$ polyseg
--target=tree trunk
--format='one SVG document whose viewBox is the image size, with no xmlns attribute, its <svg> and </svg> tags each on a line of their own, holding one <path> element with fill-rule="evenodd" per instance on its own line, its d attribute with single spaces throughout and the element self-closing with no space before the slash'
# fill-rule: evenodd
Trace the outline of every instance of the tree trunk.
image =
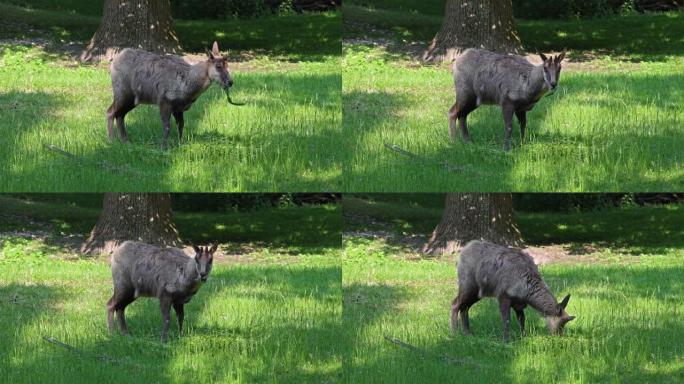
<svg viewBox="0 0 684 384">
<path fill-rule="evenodd" d="M 119 51 L 125 48 L 138 48 L 157 53 L 181 53 L 181 48 L 174 31 L 171 15 L 170 0 L 105 0 L 102 19 L 99 27 L 86 49 L 81 55 L 81 59 L 85 61 L 111 60 Z"/>
<path fill-rule="evenodd" d="M 133 193 L 129 194 L 113 193 L 107 193 L 104 197 L 103 210 L 98 221 L 92 230 L 89 237 L 81 247 L 81 252 L 91 254 L 112 253 L 123 241 L 134 240 L 152 244 L 177 246 L 181 244 L 178 233 L 173 222 L 171 206 L 171 197 L 169 193 L 159 194 L 148 193 L 144 194 Z"/>
<path fill-rule="evenodd" d="M 516 30 L 513 17 L 512 0 L 446 0 L 445 13 L 441 29 L 434 38 L 430 46 L 423 56 L 425 61 L 451 61 L 463 50 L 470 48 L 481 48 L 501 53 L 519 53 L 522 49 L 521 43 Z"/>
<path fill-rule="evenodd" d="M 445 208 L 442 219 L 434 231 L 430 239 L 423 248 L 423 253 L 435 255 L 455 253 L 470 240 L 483 239 L 502 245 L 522 246 L 523 242 L 513 216 L 512 195 L 508 193 L 475 194 L 463 194 L 451 193 L 446 196 Z"/>
</svg>

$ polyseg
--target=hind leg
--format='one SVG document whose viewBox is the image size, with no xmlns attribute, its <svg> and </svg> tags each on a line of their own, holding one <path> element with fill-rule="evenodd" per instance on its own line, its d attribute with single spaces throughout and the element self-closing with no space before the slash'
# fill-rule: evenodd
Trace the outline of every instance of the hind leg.
<svg viewBox="0 0 684 384">
<path fill-rule="evenodd" d="M 134 292 L 132 291 L 130 292 L 126 292 L 116 304 L 116 313 L 120 331 L 122 334 L 127 335 L 131 333 L 128 331 L 125 319 L 125 309 L 129 304 L 135 300 Z"/>
<path fill-rule="evenodd" d="M 115 100 L 107 111 L 107 124 L 108 134 L 110 141 L 114 140 L 113 120 L 116 119 L 116 123 L 121 141 L 128 142 L 127 134 L 125 129 L 124 118 L 127 113 L 135 107 L 134 98 L 130 97 L 115 97 Z"/>
<path fill-rule="evenodd" d="M 114 332 L 115 325 L 114 322 L 115 305 L 116 301 L 115 300 L 116 294 L 114 294 L 108 301 L 106 306 L 107 308 L 107 319 L 108 329 L 110 333 Z"/>
<path fill-rule="evenodd" d="M 448 113 L 449 123 L 449 134 L 451 142 L 455 142 L 456 140 L 457 133 L 457 129 L 456 125 L 457 125 L 458 104 L 456 103 L 449 109 Z"/>
<path fill-rule="evenodd" d="M 107 131 L 110 142 L 112 142 L 115 140 L 115 136 L 113 128 L 114 113 L 115 109 L 115 105 L 113 102 L 108 109 L 106 114 L 107 118 Z"/>
<path fill-rule="evenodd" d="M 457 118 L 460 127 L 461 135 L 465 143 L 466 142 L 472 142 L 467 126 L 467 115 L 475 109 L 476 107 L 475 103 L 471 101 L 467 101 L 460 103 L 456 103 L 459 105 L 455 105 L 456 109 L 455 117 Z"/>
<path fill-rule="evenodd" d="M 459 289 L 459 293 L 452 303 L 451 316 L 451 329 L 454 334 L 458 324 L 458 316 L 460 315 L 464 334 L 470 334 L 468 311 L 471 306 L 476 303 L 479 299 L 476 291 L 467 290 L 462 288 L 462 285 Z"/>
</svg>

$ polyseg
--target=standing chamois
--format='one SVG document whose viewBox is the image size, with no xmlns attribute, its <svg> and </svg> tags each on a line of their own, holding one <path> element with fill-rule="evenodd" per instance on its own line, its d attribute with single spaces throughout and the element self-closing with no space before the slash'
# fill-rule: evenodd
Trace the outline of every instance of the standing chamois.
<svg viewBox="0 0 684 384">
<path fill-rule="evenodd" d="M 449 111 L 449 131 L 451 140 L 456 141 L 456 125 L 457 119 L 464 142 L 472 142 L 466 123 L 467 115 L 482 104 L 496 104 L 502 107 L 505 130 L 503 149 L 509 151 L 512 129 L 512 119 L 514 112 L 520 124 L 521 140 L 525 138 L 526 114 L 548 90 L 555 91 L 560 77 L 561 63 L 565 56 L 565 51 L 556 57 L 547 58 L 544 54 L 540 54 L 544 64 L 534 66 L 521 56 L 511 55 L 503 55 L 479 49 L 467 49 L 453 61 L 453 75 L 456 93 L 456 101 Z"/>
<path fill-rule="evenodd" d="M 113 101 L 107 112 L 107 129 L 110 140 L 114 140 L 113 122 L 115 118 L 121 141 L 128 142 L 124 121 L 125 115 L 139 104 L 155 104 L 159 106 L 164 133 L 162 148 L 166 148 L 170 129 L 170 116 L 173 115 L 176 121 L 180 140 L 182 140 L 184 123 L 183 114 L 214 81 L 226 89 L 234 85 L 227 67 L 227 55 L 220 56 L 218 43 L 214 41 L 212 51 L 208 53 L 208 60 L 191 65 L 178 56 L 168 55 L 158 55 L 142 50 L 126 48 L 115 57 L 110 66 L 113 92 Z"/>
<path fill-rule="evenodd" d="M 124 312 L 126 307 L 139 297 L 157 297 L 160 301 L 161 312 L 163 317 L 162 343 L 167 341 L 170 318 L 170 308 L 172 304 L 178 319 L 179 334 L 182 334 L 182 328 L 184 316 L 184 306 L 197 292 L 201 286 L 205 283 L 212 268 L 213 255 L 218 245 L 203 247 L 193 246 L 196 254 L 194 258 L 187 256 L 181 249 L 169 247 L 162 247 L 139 242 L 127 241 L 118 247 L 111 257 L 111 263 L 114 291 L 113 295 L 107 303 L 107 319 L 110 332 L 114 330 L 114 313 L 116 313 L 119 327 L 122 334 L 128 334 Z"/>
<path fill-rule="evenodd" d="M 470 334 L 468 311 L 470 307 L 484 297 L 497 297 L 503 322 L 503 339 L 506 343 L 509 338 L 510 308 L 513 307 L 523 334 L 525 320 L 524 309 L 529 305 L 543 315 L 550 334 L 562 334 L 565 324 L 575 318 L 564 311 L 571 295 L 567 295 L 559 304 L 543 280 L 532 258 L 519 249 L 506 247 L 487 242 L 474 240 L 468 243 L 461 251 L 457 268 L 458 280 L 458 295 L 453 301 L 451 308 L 451 329 L 454 334 L 458 324 L 458 317 L 460 313 L 464 334 Z"/>
</svg>

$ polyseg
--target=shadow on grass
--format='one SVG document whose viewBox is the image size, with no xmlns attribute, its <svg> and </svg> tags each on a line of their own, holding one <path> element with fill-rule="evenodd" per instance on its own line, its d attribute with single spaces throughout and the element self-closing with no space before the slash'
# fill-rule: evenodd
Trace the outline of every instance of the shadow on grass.
<svg viewBox="0 0 684 384">
<path fill-rule="evenodd" d="M 681 91 L 675 86 L 684 82 L 683 76 L 657 74 L 626 78 L 620 75 L 601 74 L 597 82 L 595 78 L 573 77 L 561 96 L 552 101 L 545 101 L 528 115 L 528 137 L 525 144 L 533 146 L 532 153 L 520 147 L 518 123 L 514 123 L 513 148 L 509 154 L 500 150 L 503 139 L 503 123 L 498 107 L 481 108 L 470 115 L 470 128 L 475 144 L 467 145 L 459 141 L 453 144 L 449 142 L 446 116 L 439 120 L 444 128 L 426 129 L 425 139 L 418 143 L 406 140 L 402 132 L 391 128 L 393 122 L 418 107 L 406 96 L 381 91 L 375 92 L 354 91 L 343 95 L 345 129 L 352 132 L 349 147 L 357 149 L 347 157 L 343 188 L 348 191 L 383 192 L 432 192 L 509 191 L 522 188 L 534 191 L 539 177 L 534 175 L 535 168 L 528 159 L 535 159 L 544 170 L 554 189 L 570 189 L 581 183 L 587 191 L 658 191 L 677 190 L 678 182 L 669 176 L 654 177 L 651 171 L 664 172 L 677 168 L 682 160 L 677 150 L 684 137 L 673 130 L 678 118 L 674 101 L 681 99 Z M 554 111 L 569 103 L 579 107 L 578 113 L 595 112 L 596 107 L 619 111 L 626 106 L 620 94 L 637 95 L 638 99 L 629 101 L 630 106 L 651 107 L 656 111 L 642 121 L 635 116 L 634 125 L 628 127 L 599 125 L 605 130 L 586 134 L 567 133 L 560 129 L 540 131 L 540 126 Z M 380 131 L 387 134 L 386 144 L 395 144 L 419 157 L 394 152 L 382 147 L 383 143 L 374 143 L 378 148 L 368 148 L 365 132 Z M 590 94 L 604 94 L 607 86 L 614 95 L 607 98 L 588 96 L 588 100 L 577 101 L 575 91 Z M 567 165 L 570 158 L 579 172 L 568 172 Z M 614 164 L 632 164 L 631 167 L 613 169 Z M 651 125 L 670 127 L 653 132 Z M 528 186 L 522 186 L 521 178 L 529 179 Z M 556 149 L 545 150 L 537 145 Z M 600 162 L 592 165 L 598 155 Z M 578 124 L 570 120 L 567 124 Z"/>
<path fill-rule="evenodd" d="M 516 319 L 511 319 L 511 343 L 505 346 L 501 341 L 502 323 L 495 299 L 483 299 L 470 310 L 472 336 L 457 335 L 450 337 L 448 333 L 449 302 L 444 303 L 444 315 L 433 320 L 428 317 L 425 324 L 403 324 L 403 320 L 415 315 L 397 311 L 390 316 L 400 320 L 389 319 L 383 330 L 372 329 L 376 308 L 394 308 L 397 299 L 387 294 L 373 306 L 361 311 L 349 303 L 348 293 L 345 302 L 345 312 L 351 307 L 352 320 L 345 319 L 356 326 L 355 332 L 364 338 L 355 344 L 363 353 L 363 358 L 354 359 L 352 375 L 347 382 L 444 382 L 456 376 L 462 381 L 485 382 L 513 381 L 534 382 L 551 378 L 559 382 L 572 381 L 580 375 L 594 382 L 612 381 L 617 377 L 621 381 L 640 381 L 647 377 L 657 382 L 673 382 L 673 378 L 681 378 L 684 373 L 679 367 L 679 354 L 681 347 L 677 342 L 684 333 L 684 325 L 677 317 L 677 305 L 684 275 L 684 267 L 663 267 L 627 269 L 621 266 L 578 268 L 545 268 L 542 273 L 555 295 L 571 293 L 573 297 L 568 307 L 571 314 L 577 315 L 577 320 L 569 324 L 564 337 L 549 337 L 540 316 L 531 309 L 527 310 L 527 334 L 521 338 Z M 426 351 L 425 354 L 394 346 L 379 339 L 393 325 L 398 329 L 395 336 Z M 449 364 L 439 359 L 439 355 L 470 358 L 483 367 Z M 644 300 L 649 302 L 648 315 L 657 319 L 643 318 L 629 314 L 639 310 Z M 438 341 L 425 341 L 425 331 L 416 328 L 436 329 Z M 599 313 L 588 309 L 594 300 L 605 301 Z M 383 291 L 391 291 L 394 287 L 380 286 Z M 388 318 L 390 310 L 379 314 Z M 621 317 L 635 319 L 626 322 Z M 587 351 L 578 355 L 577 350 Z"/>
<path fill-rule="evenodd" d="M 127 322 L 132 336 L 107 336 L 104 304 L 110 293 L 97 300 L 103 305 L 94 319 L 96 332 L 80 333 L 70 328 L 78 320 L 72 315 L 61 314 L 61 301 L 67 300 L 66 291 L 37 284 L 0 286 L 0 316 L 3 324 L 15 324 L 0 331 L 10 342 L 0 345 L 3 355 L 14 357 L 0 362 L 0 371 L 5 379 L 15 382 L 72 382 L 77 381 L 166 382 L 178 376 L 181 369 L 192 377 L 203 377 L 210 382 L 226 382 L 241 377 L 244 382 L 277 382 L 302 382 L 302 376 L 316 382 L 331 381 L 340 376 L 340 350 L 333 341 L 340 334 L 339 309 L 334 309 L 340 298 L 340 269 L 335 267 L 293 269 L 282 267 L 280 276 L 277 267 L 243 267 L 257 270 L 250 272 L 217 266 L 206 284 L 186 307 L 185 336 L 178 338 L 175 315 L 172 315 L 169 344 L 163 345 L 159 341 L 162 323 L 158 299 L 140 299 L 127 308 Z M 255 286 L 274 294 L 250 296 L 246 294 L 236 300 L 256 298 L 265 314 L 256 316 L 252 313 L 218 313 L 224 307 L 212 308 L 212 298 L 222 299 L 235 294 L 234 289 L 239 285 L 243 291 L 248 287 Z M 78 352 L 40 341 L 42 335 L 55 338 L 76 348 Z M 58 317 L 57 326 L 38 318 L 46 315 Z M 100 360 L 101 355 L 113 358 L 115 362 Z M 74 301 L 77 295 L 73 292 L 68 299 Z M 218 306 L 226 305 L 226 301 L 219 300 Z M 299 302 L 304 299 L 309 300 L 305 306 Z M 302 307 L 301 314 L 294 308 Z"/>
<path fill-rule="evenodd" d="M 338 74 L 293 76 L 266 74 L 244 80 L 244 90 L 264 88 L 280 97 L 267 97 L 250 101 L 255 109 L 263 109 L 265 130 L 256 130 L 249 136 L 235 133 L 229 121 L 221 130 L 215 130 L 216 122 L 204 121 L 210 127 L 196 133 L 198 123 L 211 117 L 207 110 L 220 94 L 217 89 L 204 96 L 186 116 L 187 141 L 178 145 L 175 123 L 169 138 L 170 148 L 167 152 L 160 149 L 162 133 L 158 110 L 154 107 L 138 108 L 127 116 L 127 130 L 133 144 L 111 143 L 107 140 L 104 113 L 107 105 L 102 105 L 103 117 L 86 139 L 84 133 L 65 127 L 53 132 L 49 122 L 56 120 L 72 100 L 47 93 L 13 92 L 0 95 L 0 106 L 9 111 L 3 125 L 12 126 L 0 140 L 0 145 L 8 149 L 0 154 L 0 162 L 6 165 L 0 173 L 1 178 L 13 181 L 4 188 L 17 192 L 58 192 L 78 187 L 78 191 L 122 190 L 132 192 L 172 190 L 214 191 L 218 190 L 267 191 L 338 190 L 341 150 L 338 144 L 341 135 L 330 108 L 338 103 L 342 79 Z M 299 114 L 290 119 L 288 111 L 306 106 L 320 107 L 322 113 Z M 73 158 L 43 148 L 46 144 L 53 144 L 77 157 Z M 196 161 L 192 172 L 185 170 L 182 178 L 176 170 L 187 166 L 188 161 Z M 272 164 L 289 164 L 280 172 L 267 173 Z M 201 157 L 188 154 L 189 148 L 202 145 Z M 227 180 L 226 169 L 233 170 L 234 175 L 245 175 L 237 180 Z M 268 111 L 287 116 L 277 120 L 277 126 L 269 124 L 275 120 Z M 281 153 L 298 153 L 293 158 L 279 159 Z M 228 107 L 224 97 L 220 97 L 221 103 Z M 329 127 L 322 123 L 331 119 Z M 303 124 L 308 129 L 297 129 Z M 256 158 L 259 164 L 250 164 Z"/>
<path fill-rule="evenodd" d="M 581 253 L 589 248 L 594 250 L 604 248 L 622 253 L 639 254 L 645 253 L 660 254 L 669 248 L 684 248 L 684 233 L 681 229 L 682 225 L 681 212 L 683 208 L 680 204 L 665 207 L 641 208 L 628 208 L 577 214 L 554 214 L 551 221 L 546 214 L 524 213 L 517 215 L 518 223 L 528 245 L 541 245 L 566 244 L 570 252 Z"/>
<path fill-rule="evenodd" d="M 599 55 L 608 55 L 624 61 L 641 62 L 654 62 L 665 61 L 668 56 L 680 56 L 684 54 L 684 42 L 679 38 L 684 32 L 681 20 L 684 14 L 673 12 L 656 14 L 613 16 L 603 18 L 571 20 L 516 20 L 516 25 L 525 50 L 529 52 L 557 52 L 565 49 L 570 51 L 569 57 L 574 61 L 588 61 Z M 388 10 L 367 8 L 365 3 L 346 8 L 344 25 L 345 37 L 365 38 L 369 36 L 379 36 L 385 39 L 390 35 L 395 41 L 385 44 L 381 43 L 387 50 L 389 60 L 394 56 L 408 56 L 419 59 L 423 51 L 441 27 L 442 22 L 443 6 L 439 13 L 421 13 L 427 10 L 412 6 L 413 12 L 401 12 L 396 9 Z"/>
<path fill-rule="evenodd" d="M 283 56 L 290 61 L 324 61 L 326 57 L 339 55 L 341 47 L 341 12 L 329 12 L 313 14 L 272 16 L 250 19 L 238 19 L 226 21 L 208 20 L 175 20 L 175 28 L 182 47 L 191 52 L 204 52 L 215 40 L 231 54 L 231 60 L 240 60 L 249 59 L 255 56 Z M 80 15 L 75 13 L 23 8 L 7 4 L 0 4 L 3 25 L 0 29 L 0 37 L 11 39 L 43 39 L 47 36 L 57 41 L 64 40 L 79 42 L 66 46 L 59 44 L 47 44 L 46 49 L 51 55 L 77 57 L 81 54 L 80 50 L 96 31 L 100 23 L 100 17 Z"/>
</svg>

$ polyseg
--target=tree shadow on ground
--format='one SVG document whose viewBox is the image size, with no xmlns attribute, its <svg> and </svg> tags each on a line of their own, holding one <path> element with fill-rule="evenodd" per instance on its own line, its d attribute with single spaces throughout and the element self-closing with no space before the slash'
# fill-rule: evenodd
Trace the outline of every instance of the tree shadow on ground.
<svg viewBox="0 0 684 384">
<path fill-rule="evenodd" d="M 5 165 L 1 177 L 13 182 L 4 187 L 13 191 L 50 192 L 69 190 L 77 184 L 81 191 L 111 191 L 144 192 L 166 190 L 214 191 L 218 190 L 265 191 L 338 190 L 340 148 L 338 144 L 340 133 L 332 112 L 322 116 L 320 121 L 310 121 L 318 115 L 297 116 L 295 121 L 281 119 L 275 124 L 270 114 L 264 114 L 265 131 L 255 129 L 251 135 L 236 134 L 228 123 L 225 130 L 214 130 L 215 124 L 204 110 L 217 101 L 216 97 L 202 97 L 186 117 L 187 139 L 179 146 L 175 126 L 169 138 L 170 148 L 167 152 L 160 149 L 162 132 L 157 108 L 138 108 L 127 116 L 127 129 L 133 144 L 111 143 L 106 138 L 105 119 L 98 120 L 99 128 L 87 133 L 93 140 L 83 140 L 84 132 L 66 126 L 62 120 L 55 128 L 53 122 L 73 111 L 64 109 L 73 102 L 69 97 L 39 92 L 9 92 L 0 96 L 0 106 L 8 109 L 8 119 L 3 120 L 7 134 L 0 139 L 0 145 L 9 150 L 0 153 L 0 159 Z M 340 75 L 306 75 L 289 78 L 273 74 L 257 75 L 244 82 L 245 89 L 262 88 L 267 81 L 269 93 L 250 101 L 252 108 L 285 112 L 284 108 L 311 107 L 329 111 L 339 98 Z M 300 153 L 299 157 L 286 159 L 293 172 L 269 173 L 273 164 L 282 164 L 279 153 Z M 293 135 L 293 129 L 302 124 L 318 128 Z M 73 155 L 65 155 L 57 150 L 47 150 L 44 145 L 53 144 Z M 197 121 L 205 120 L 206 128 L 196 133 Z M 255 123 L 242 121 L 242 129 Z M 271 93 L 281 95 L 278 99 L 266 96 Z M 233 177 L 226 176 L 226 169 L 233 171 Z M 330 120 L 330 127 L 325 126 L 325 118 Z M 179 176 L 177 172 L 184 172 L 186 177 Z M 209 91 L 218 95 L 219 90 Z"/>
<path fill-rule="evenodd" d="M 674 127 L 658 131 L 649 130 L 651 123 L 661 126 L 673 125 L 677 120 L 675 104 L 662 103 L 653 104 L 654 100 L 679 100 L 682 92 L 672 84 L 684 83 L 681 75 L 658 75 L 625 79 L 620 75 L 600 75 L 606 80 L 596 84 L 594 79 L 575 77 L 553 103 L 546 101 L 529 114 L 529 135 L 521 149 L 517 124 L 514 124 L 513 147 L 509 154 L 500 150 L 503 134 L 503 125 L 498 108 L 477 111 L 469 116 L 470 128 L 475 144 L 449 143 L 446 116 L 441 130 L 426 129 L 425 136 L 435 141 L 416 142 L 407 140 L 404 133 L 397 129 L 385 144 L 395 145 L 411 154 L 390 150 L 375 142 L 376 148 L 369 148 L 365 133 L 377 131 L 390 133 L 390 125 L 418 107 L 407 96 L 381 91 L 354 91 L 343 94 L 344 130 L 351 132 L 348 147 L 355 148 L 345 160 L 344 189 L 369 192 L 388 192 L 388 179 L 393 181 L 392 192 L 434 192 L 509 191 L 514 190 L 535 191 L 540 180 L 532 171 L 537 167 L 530 160 L 538 161 L 553 190 L 568 190 L 581 183 L 585 191 L 662 191 L 677 187 L 676 175 L 655 177 L 649 171 L 667 172 L 681 162 L 677 147 L 684 137 L 673 131 Z M 656 112 L 641 121 L 635 121 L 631 130 L 614 127 L 607 123 L 600 126 L 604 131 L 584 134 L 539 128 L 568 102 L 580 106 L 579 114 L 595 108 L 625 108 L 621 94 L 632 94 L 639 92 L 635 105 L 655 108 Z M 575 100 L 575 91 L 589 94 L 604 93 L 607 85 L 615 96 L 604 101 L 590 95 L 588 100 Z M 631 168 L 606 168 L 624 162 L 636 163 Z M 567 172 L 570 160 L 573 167 L 581 172 Z M 597 155 L 601 163 L 593 164 Z"/>
<path fill-rule="evenodd" d="M 13 378 L 13 382 L 62 382 L 85 381 L 164 382 L 176 377 L 181 367 L 189 377 L 202 377 L 211 382 L 238 380 L 249 382 L 302 382 L 302 376 L 316 382 L 331 381 L 340 375 L 341 354 L 338 348 L 330 343 L 340 333 L 339 304 L 341 275 L 339 267 L 309 268 L 280 268 L 284 275 L 278 275 L 278 267 L 242 267 L 256 269 L 252 272 L 217 266 L 205 285 L 186 307 L 185 335 L 178 338 L 175 314 L 171 316 L 168 344 L 160 344 L 162 320 L 157 299 L 140 299 L 127 308 L 127 324 L 133 336 L 107 335 L 104 304 L 111 291 L 101 297 L 102 309 L 95 320 L 97 332 L 90 336 L 73 336 L 70 329 L 77 320 L 71 315 L 61 319 L 59 299 L 70 301 L 65 307 L 71 307 L 77 298 L 75 293 L 57 297 L 39 285 L 0 287 L 0 306 L 28 305 L 60 319 L 50 323 L 11 310 L 0 311 L 7 324 L 17 324 L 21 327 L 40 327 L 41 335 L 53 337 L 78 349 L 74 351 L 40 341 L 28 340 L 31 345 L 38 345 L 39 349 L 22 347 L 23 340 L 2 344 L 19 350 L 11 366 L 0 364 L 0 371 L 8 370 L 4 378 Z M 271 294 L 251 296 L 245 293 L 227 300 L 239 286 L 244 293 L 251 285 Z M 241 301 L 255 299 L 261 303 L 260 315 L 248 310 Z M 26 336 L 10 327 L 5 330 L 19 338 Z M 303 300 L 309 301 L 299 314 L 296 309 Z M 62 284 L 79 283 L 61 280 Z M 111 359 L 102 362 L 103 355 Z"/>
<path fill-rule="evenodd" d="M 569 268 L 542 269 L 545 280 L 557 295 L 572 293 L 568 311 L 578 319 L 568 325 L 564 337 L 549 337 L 540 316 L 531 309 L 527 310 L 527 334 L 521 337 L 516 320 L 511 319 L 511 343 L 505 346 L 501 341 L 502 323 L 495 300 L 485 298 L 470 310 L 473 336 L 455 335 L 450 337 L 448 331 L 449 302 L 444 301 L 444 316 L 433 320 L 427 317 L 424 324 L 394 320 L 384 313 L 385 329 L 396 328 L 395 336 L 403 341 L 421 348 L 425 353 L 397 347 L 382 340 L 382 334 L 363 321 L 365 313 L 354 313 L 358 334 L 369 335 L 359 342 L 366 359 L 355 359 L 354 374 L 348 382 L 413 382 L 417 379 L 428 382 L 443 382 L 457 376 L 463 381 L 495 382 L 499 381 L 534 382 L 551 378 L 555 381 L 572 381 L 581 376 L 598 382 L 614 380 L 616 376 L 621 381 L 639 381 L 646 377 L 658 382 L 672 382 L 673 378 L 684 377 L 684 371 L 677 368 L 681 348 L 676 341 L 684 332 L 684 325 L 676 319 L 678 294 L 682 291 L 683 267 L 666 267 L 631 269 L 626 274 L 624 266 Z M 656 303 L 643 311 L 659 320 L 638 319 L 633 313 L 643 300 Z M 474 360 L 480 366 L 449 364 L 438 357 L 443 355 Z M 405 321 L 413 315 L 402 308 L 390 316 Z M 395 305 L 395 298 L 388 297 L 376 304 L 379 308 Z M 433 329 L 440 335 L 436 338 L 425 334 L 425 329 Z M 597 312 L 595 308 L 597 299 L 605 309 Z M 403 283 L 388 287 L 378 284 L 389 290 Z M 407 295 L 416 298 L 408 290 Z M 586 351 L 578 355 L 577 350 Z"/>
</svg>

